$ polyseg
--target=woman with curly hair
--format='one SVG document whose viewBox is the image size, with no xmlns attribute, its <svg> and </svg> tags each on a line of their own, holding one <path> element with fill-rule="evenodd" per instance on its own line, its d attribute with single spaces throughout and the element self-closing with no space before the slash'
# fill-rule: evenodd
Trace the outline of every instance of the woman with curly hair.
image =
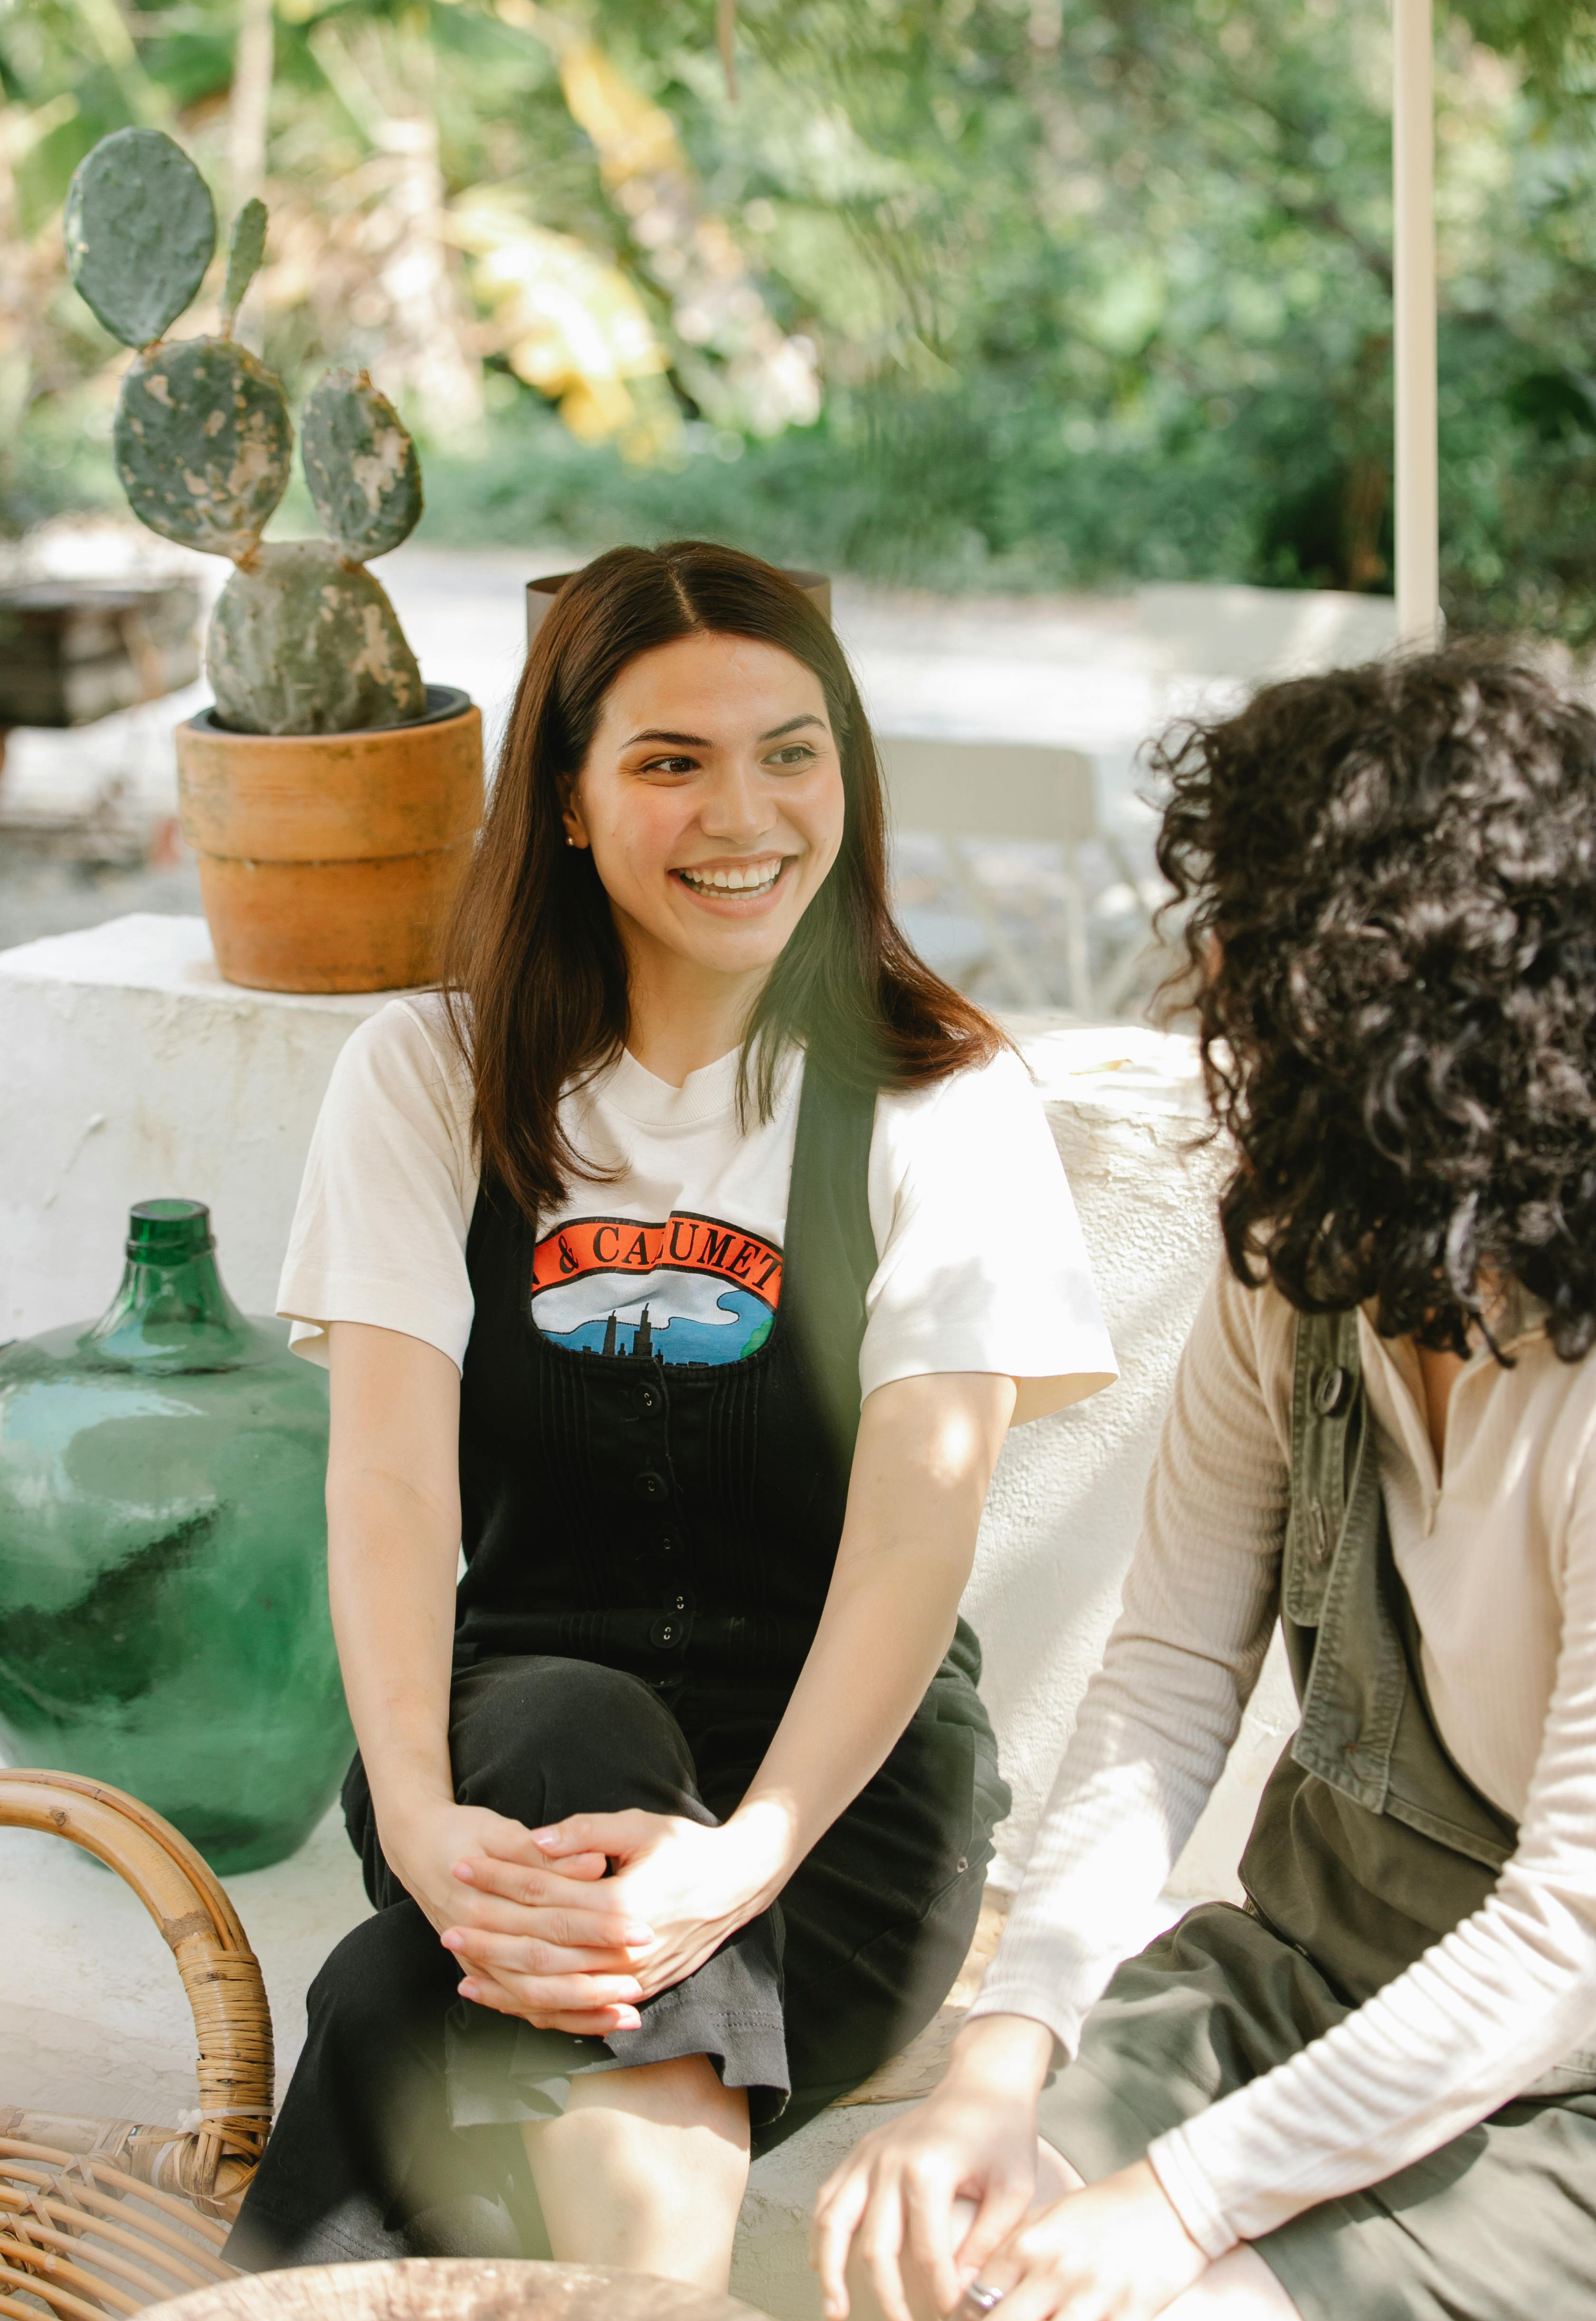
<svg viewBox="0 0 1596 2321">
<path fill-rule="evenodd" d="M 1159 859 L 1182 901 L 1209 1094 L 1237 1158 L 1220 1205 L 1226 1252 L 1183 1356 L 1118 1624 L 1083 1707 L 1002 1946 L 941 2086 L 920 2110 L 871 2134 L 821 2192 L 816 2244 L 832 2321 L 864 2287 L 899 2321 L 906 2298 L 1007 2321 L 1301 2316 L 1302 2321 L 1554 2321 L 1596 2310 L 1596 717 L 1520 666 L 1460 650 L 1271 687 L 1234 719 L 1190 730 L 1161 756 L 1173 785 Z M 1265 1790 L 1241 1866 L 1244 1905 L 1206 1904 L 1123 1964 L 1234 1743 L 1278 1618 L 1301 1719 Z"/>
</svg>

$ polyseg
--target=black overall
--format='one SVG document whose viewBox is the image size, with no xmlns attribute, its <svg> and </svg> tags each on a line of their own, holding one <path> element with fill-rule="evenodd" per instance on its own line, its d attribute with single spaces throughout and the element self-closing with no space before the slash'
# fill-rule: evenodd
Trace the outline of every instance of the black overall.
<svg viewBox="0 0 1596 2321">
<path fill-rule="evenodd" d="M 1079 2058 L 1043 2096 L 1042 2132 L 1092 2181 L 1131 2162 L 1158 2136 L 1326 2034 L 1485 1903 L 1517 1843 L 1517 1827 L 1462 1773 L 1446 1749 L 1427 1699 L 1418 1624 L 1391 1549 L 1354 1313 L 1299 1317 L 1292 1398 L 1290 1517 L 1282 1556 L 1280 1616 L 1302 1718 L 1265 1790 L 1239 1870 L 1247 1905 L 1203 1904 L 1120 1970 L 1085 2024 Z M 1596 2313 L 1596 2052 L 1575 2052 L 1478 2125 L 1377 2185 L 1311 2207 L 1256 2244 L 1307 2321 L 1576 2321 Z"/>
<path fill-rule="evenodd" d="M 735 1363 L 686 1365 L 554 1346 L 531 1320 L 532 1225 L 485 1182 L 467 1242 L 476 1314 L 463 1368 L 460 1451 L 464 1545 L 449 1739 L 458 1798 L 537 1825 L 573 1812 L 640 1807 L 717 1822 L 735 1809 L 766 1751 L 814 1634 L 835 1562 L 857 1426 L 865 1297 L 877 1261 L 866 1200 L 874 1097 L 845 1091 L 812 1062 L 805 1067 L 786 1224 L 782 1295 L 766 1343 Z M 310 1989 L 308 2041 L 228 2252 L 246 2267 L 430 2253 L 542 2254 L 546 2249 L 518 2127 L 562 2108 L 571 2073 L 707 2052 L 728 2084 L 748 2088 L 756 2152 L 773 2146 L 905 2044 L 936 2011 L 957 1974 L 975 1929 L 993 1827 L 1009 1806 L 977 1684 L 980 1648 L 961 1622 L 952 1649 L 886 1763 L 797 1869 L 776 1906 L 744 1927 L 691 1978 L 643 2005 L 639 2029 L 602 2041 L 546 2032 L 458 1999 L 458 1968 L 383 1860 L 358 1758 L 345 1787 L 345 1811 L 376 1914 L 344 1938 Z"/>
</svg>

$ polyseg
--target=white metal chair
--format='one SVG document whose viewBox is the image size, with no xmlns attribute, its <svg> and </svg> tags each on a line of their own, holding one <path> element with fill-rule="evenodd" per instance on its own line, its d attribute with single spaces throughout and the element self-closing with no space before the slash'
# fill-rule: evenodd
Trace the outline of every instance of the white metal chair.
<svg viewBox="0 0 1596 2321">
<path fill-rule="evenodd" d="M 1065 969 L 1067 1006 L 1083 1018 L 1102 1011 L 1104 995 L 1093 989 L 1084 893 L 1077 852 L 1087 841 L 1101 843 L 1138 902 L 1143 887 L 1116 833 L 1099 825 L 1093 760 L 1078 750 L 1008 742 L 883 734 L 877 737 L 895 827 L 938 836 L 966 905 L 985 932 L 990 954 L 1007 988 L 1003 997 L 1022 1007 L 1046 1007 L 1050 1000 L 1007 932 L 989 890 L 981 880 L 968 852 L 969 840 L 1015 839 L 1053 842 L 1061 849 L 1065 890 Z"/>
</svg>

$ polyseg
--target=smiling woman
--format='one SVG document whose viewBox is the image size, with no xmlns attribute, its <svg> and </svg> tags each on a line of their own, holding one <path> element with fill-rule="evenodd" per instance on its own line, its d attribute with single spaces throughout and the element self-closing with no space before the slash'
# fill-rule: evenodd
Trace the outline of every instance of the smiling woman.
<svg viewBox="0 0 1596 2321">
<path fill-rule="evenodd" d="M 920 1087 L 994 1059 L 1002 1043 L 995 1026 L 919 961 L 893 919 L 887 897 L 883 786 L 874 741 L 848 664 L 826 619 L 791 579 L 752 559 L 705 542 L 611 551 L 565 584 L 540 630 L 515 705 L 474 872 L 459 898 L 449 982 L 453 1039 L 474 1075 L 474 1127 L 494 1169 L 523 1207 L 561 1197 L 576 1154 L 563 1140 L 558 1108 L 567 1081 L 690 1024 L 688 1069 L 741 1047 L 740 1091 L 768 1116 L 780 1060 L 800 1042 L 851 1088 Z"/>
<path fill-rule="evenodd" d="M 345 1048 L 317 1129 L 279 1299 L 304 1351 L 331 1359 L 330 1580 L 344 1676 L 361 1748 L 344 1799 L 376 1914 L 335 1952 L 311 1993 L 309 2041 L 231 2247 L 247 2265 L 458 2252 L 560 2255 L 724 2287 L 750 2150 L 776 2143 L 909 2040 L 940 2004 L 969 1946 L 1004 1789 L 979 1691 L 980 1647 L 957 1612 L 1005 1426 L 1089 1394 L 1113 1373 L 1068 1193 L 1035 1091 L 999 1031 L 915 959 L 890 916 L 875 751 L 851 673 L 824 618 L 780 573 L 728 550 L 617 550 L 565 583 L 531 649 L 440 994 L 392 1004 Z M 989 1233 L 992 1215 L 1028 1218 L 1025 1238 Z"/>
<path fill-rule="evenodd" d="M 656 1004 L 661 1023 L 675 1023 L 708 1058 L 737 1042 L 743 1016 L 831 869 L 842 842 L 847 793 L 821 678 L 778 645 L 742 636 L 695 633 L 654 648 L 623 669 L 607 696 L 563 817 L 568 843 L 588 849 L 628 962 L 630 1012 Z M 973 1053 L 990 1052 L 996 1043 L 990 1028 L 950 993 Z M 672 730 L 648 721 L 684 711 L 698 731 Z"/>
</svg>

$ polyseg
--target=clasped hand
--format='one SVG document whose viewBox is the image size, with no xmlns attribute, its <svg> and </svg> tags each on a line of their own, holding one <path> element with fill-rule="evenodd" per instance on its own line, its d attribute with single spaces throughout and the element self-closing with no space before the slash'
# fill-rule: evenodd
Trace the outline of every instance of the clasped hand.
<svg viewBox="0 0 1596 2321">
<path fill-rule="evenodd" d="M 498 1816 L 477 1816 L 497 1826 L 474 1828 L 472 1849 L 453 1863 L 448 1923 L 429 1912 L 463 1970 L 462 1996 L 543 2028 L 602 2036 L 639 2025 L 639 2002 L 685 1979 L 768 1899 L 767 1880 L 734 1826 L 707 1826 L 682 1818 L 631 1810 L 615 1814 L 578 1816 L 531 1832 Z"/>
<path fill-rule="evenodd" d="M 1145 2161 L 1035 2207 L 1038 2152 L 1034 2100 L 987 2085 L 972 2085 L 957 2062 L 941 2086 L 920 2109 L 866 2135 L 821 2189 L 814 2220 L 811 2257 L 821 2275 L 825 2321 L 848 2321 L 849 2261 L 864 2272 L 885 2321 L 928 2321 L 912 2307 L 902 2274 L 906 2261 L 938 2313 L 950 2314 L 973 2280 L 1002 2295 L 993 2321 L 1150 2321 L 1201 2277 L 1207 2265 Z"/>
</svg>

